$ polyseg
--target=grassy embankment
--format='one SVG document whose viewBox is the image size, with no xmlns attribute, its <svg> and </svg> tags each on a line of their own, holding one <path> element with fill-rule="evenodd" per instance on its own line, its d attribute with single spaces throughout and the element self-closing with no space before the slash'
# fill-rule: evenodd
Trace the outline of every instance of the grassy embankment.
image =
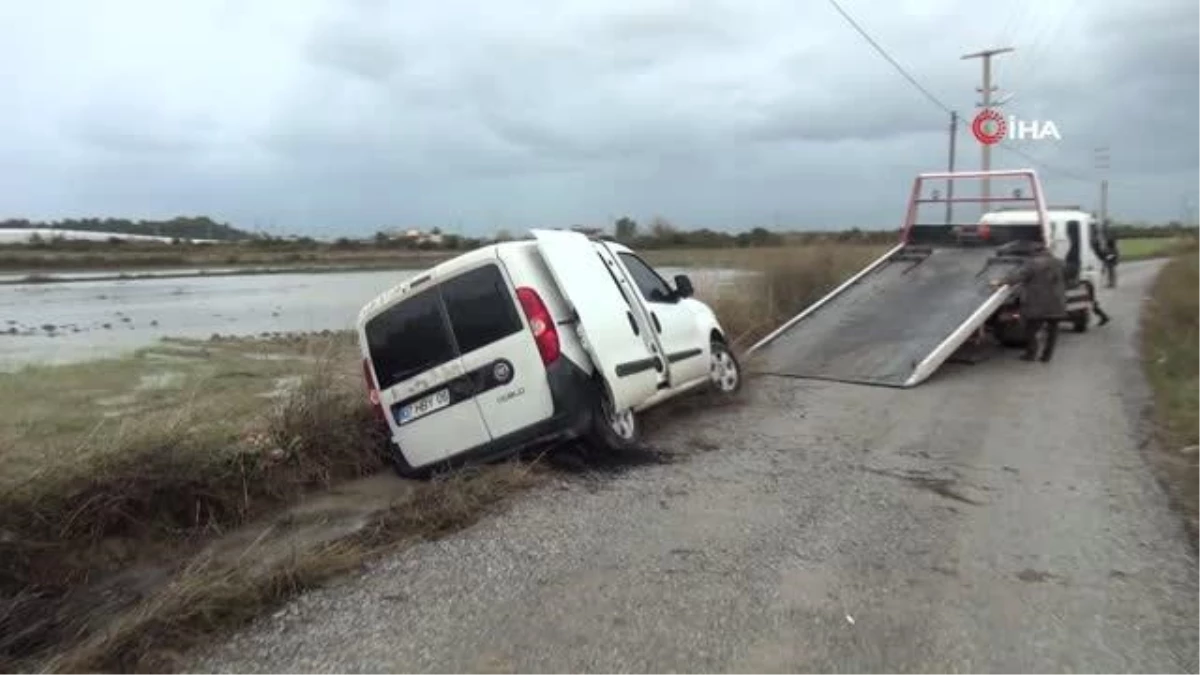
<svg viewBox="0 0 1200 675">
<path fill-rule="evenodd" d="M 206 544 L 239 527 L 331 485 L 377 471 L 384 465 L 383 443 L 366 402 L 356 347 L 348 336 L 281 341 L 171 341 L 128 358 L 73 365 L 33 368 L 0 377 L 0 462 L 0 665 L 6 670 L 122 670 L 168 668 L 167 649 L 187 646 L 207 631 L 247 619 L 302 588 L 350 568 L 381 547 L 439 533 L 470 522 L 490 506 L 537 478 L 527 470 L 501 466 L 482 472 L 453 475 L 414 487 L 351 538 L 319 543 L 266 567 L 247 567 L 238 556 L 209 555 Z"/>
<path fill-rule="evenodd" d="M 1125 239 L 1118 242 L 1122 261 L 1133 261 L 1173 256 L 1186 251 L 1195 249 L 1197 239 L 1184 237 L 1149 237 Z"/>
<path fill-rule="evenodd" d="M 1153 417 L 1158 439 L 1152 460 L 1160 479 L 1166 487 L 1174 503 L 1185 516 L 1195 543 L 1198 525 L 1198 457 L 1197 453 L 1200 401 L 1198 397 L 1200 362 L 1198 352 L 1200 309 L 1198 259 L 1195 251 L 1174 257 L 1163 269 L 1153 285 L 1143 310 L 1141 344 L 1144 368 L 1154 395 Z"/>
<path fill-rule="evenodd" d="M 314 546 L 254 573 L 238 561 L 206 555 L 211 542 L 329 486 L 377 471 L 384 465 L 384 445 L 366 402 L 357 350 L 350 335 L 279 340 L 170 341 L 127 358 L 31 369 L 0 376 L 0 462 L 0 664 L 9 669 L 89 670 L 170 668 L 169 651 L 187 647 L 209 633 L 249 619 L 300 590 L 351 568 L 378 551 L 459 528 L 544 476 L 530 466 L 510 463 L 419 484 L 354 535 Z M 881 246 L 830 246 L 675 253 L 669 264 L 747 268 L 760 274 L 742 278 L 737 285 L 700 287 L 697 294 L 712 303 L 730 335 L 744 347 L 881 252 Z M 142 575 L 117 574 L 130 569 L 153 571 Z"/>
</svg>

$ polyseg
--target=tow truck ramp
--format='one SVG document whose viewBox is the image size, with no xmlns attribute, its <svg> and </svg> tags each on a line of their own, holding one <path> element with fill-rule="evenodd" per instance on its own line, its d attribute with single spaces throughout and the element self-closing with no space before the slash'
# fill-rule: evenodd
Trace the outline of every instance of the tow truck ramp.
<svg viewBox="0 0 1200 675">
<path fill-rule="evenodd" d="M 990 289 L 989 281 L 1004 274 L 1014 262 L 996 256 L 993 249 L 947 248 L 900 246 L 885 255 L 750 349 L 761 353 L 756 371 L 769 374 L 908 388 L 923 382 L 981 328 L 990 316 L 1007 300 L 1012 288 Z"/>
</svg>

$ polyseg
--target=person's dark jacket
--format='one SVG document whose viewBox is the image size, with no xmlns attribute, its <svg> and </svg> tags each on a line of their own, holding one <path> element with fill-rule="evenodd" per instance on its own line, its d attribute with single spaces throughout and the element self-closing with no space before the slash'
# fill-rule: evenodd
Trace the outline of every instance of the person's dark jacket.
<svg viewBox="0 0 1200 675">
<path fill-rule="evenodd" d="M 1021 284 L 1021 314 L 1026 319 L 1057 319 L 1066 317 L 1065 269 L 1062 262 L 1045 250 L 1036 254 L 1021 267 L 1005 277 L 1003 283 L 1010 285 Z"/>
<path fill-rule="evenodd" d="M 1115 264 L 1119 261 L 1119 252 L 1116 238 L 1109 238 L 1106 243 L 1107 255 L 1108 262 Z"/>
</svg>

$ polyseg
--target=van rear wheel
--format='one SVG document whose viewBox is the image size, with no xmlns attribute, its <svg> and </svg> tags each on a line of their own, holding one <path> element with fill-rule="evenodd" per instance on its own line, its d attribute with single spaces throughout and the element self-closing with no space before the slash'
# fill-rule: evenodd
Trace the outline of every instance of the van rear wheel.
<svg viewBox="0 0 1200 675">
<path fill-rule="evenodd" d="M 636 415 L 632 409 L 619 412 L 615 411 L 608 395 L 601 389 L 595 397 L 591 429 L 586 439 L 587 444 L 600 451 L 624 451 L 636 448 L 640 442 L 640 427 Z"/>
</svg>

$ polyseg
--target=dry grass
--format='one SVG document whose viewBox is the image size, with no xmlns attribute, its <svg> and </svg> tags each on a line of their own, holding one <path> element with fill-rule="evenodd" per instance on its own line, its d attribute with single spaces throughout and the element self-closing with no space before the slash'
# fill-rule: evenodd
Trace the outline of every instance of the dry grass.
<svg viewBox="0 0 1200 675">
<path fill-rule="evenodd" d="M 242 624 L 304 590 L 317 586 L 335 576 L 357 569 L 375 556 L 424 539 L 435 538 L 468 526 L 515 494 L 536 484 L 544 476 L 531 465 L 509 463 L 478 469 L 461 471 L 417 486 L 409 500 L 396 505 L 355 536 L 307 551 L 264 573 L 252 574 L 248 568 L 224 561 L 200 560 L 185 566 L 161 591 L 116 617 L 104 631 L 93 634 L 42 664 L 43 669 L 53 672 L 107 671 L 124 672 L 159 672 L 177 667 L 179 653 L 200 643 L 206 635 Z"/>
<path fill-rule="evenodd" d="M 512 464 L 462 470 L 419 484 L 347 539 L 286 542 L 290 554 L 266 556 L 266 552 L 208 546 L 253 518 L 280 511 L 304 495 L 382 468 L 387 443 L 366 401 L 353 337 L 338 333 L 329 337 L 277 340 L 175 341 L 126 359 L 25 370 L 5 379 L 0 401 L 10 412 L 0 424 L 0 457 L 8 468 L 0 482 L 0 666 L 6 670 L 95 671 L 159 670 L 172 667 L 174 655 L 214 632 L 245 622 L 303 590 L 352 569 L 383 550 L 460 529 L 543 476 L 533 465 Z M 267 564 L 243 565 L 246 554 Z M 79 416 L 62 416 L 63 409 L 81 411 Z"/>
<path fill-rule="evenodd" d="M 459 255 L 460 251 L 419 251 L 369 247 L 341 250 L 328 246 L 309 250 L 280 250 L 226 244 L 207 247 L 186 247 L 143 245 L 129 247 L 50 251 L 13 246 L 0 247 L 0 271 L 29 272 L 44 279 L 56 272 L 86 270 L 163 270 L 173 268 L 242 268 L 285 267 L 309 270 L 340 268 L 422 269 Z M 641 251 L 654 265 L 743 267 L 750 265 L 764 252 L 829 247 L 856 248 L 864 245 L 831 243 L 808 246 L 759 248 L 659 249 Z"/>
<path fill-rule="evenodd" d="M 739 266 L 754 273 L 730 284 L 697 288 L 697 296 L 710 304 L 736 347 L 745 348 L 818 299 L 887 250 L 887 246 L 831 245 L 752 250 L 749 254 L 730 250 L 726 255 L 738 254 L 738 258 L 714 259 L 706 264 L 726 266 Z"/>
<path fill-rule="evenodd" d="M 96 414 L 97 404 L 76 406 L 73 397 L 96 399 L 99 385 L 129 385 L 139 381 L 138 360 L 35 369 L 13 375 L 1 399 L 7 408 L 0 452 L 7 467 L 0 493 L 0 662 L 19 660 L 54 645 L 79 629 L 82 618 L 65 609 L 89 600 L 80 588 L 113 572 L 149 561 L 159 562 L 186 555 L 198 542 L 289 502 L 304 493 L 376 471 L 384 463 L 383 440 L 357 380 L 349 376 L 357 359 L 347 359 L 345 337 L 307 342 L 288 353 L 295 358 L 263 359 L 244 342 L 207 350 L 208 356 L 170 364 L 182 374 L 175 390 L 159 389 L 145 401 L 122 399 L 130 408 L 114 419 Z M 302 375 L 299 385 L 275 399 L 256 396 L 251 392 L 275 386 L 280 367 Z M 99 417 L 79 422 L 61 411 L 90 411 Z M 52 391 L 38 390 L 38 382 L 50 382 Z"/>
<path fill-rule="evenodd" d="M 1198 315 L 1200 273 L 1197 256 L 1193 253 L 1176 257 L 1168 263 L 1154 283 L 1142 315 L 1142 352 L 1144 368 L 1154 393 L 1154 417 L 1159 441 L 1153 462 L 1160 477 L 1178 508 L 1185 514 L 1195 542 L 1198 525 L 1198 476 L 1197 448 L 1200 420 L 1200 375 Z"/>
</svg>

